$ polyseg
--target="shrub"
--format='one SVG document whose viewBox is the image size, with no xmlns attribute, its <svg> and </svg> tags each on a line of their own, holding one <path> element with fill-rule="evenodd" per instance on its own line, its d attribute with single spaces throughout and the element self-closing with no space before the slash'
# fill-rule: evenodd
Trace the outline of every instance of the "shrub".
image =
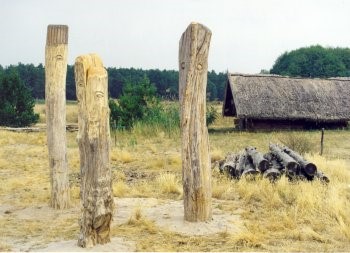
<svg viewBox="0 0 350 253">
<path fill-rule="evenodd" d="M 109 101 L 109 105 L 111 112 L 110 120 L 112 127 L 121 130 L 128 130 L 135 127 L 140 128 L 151 129 L 152 132 L 156 132 L 156 130 L 161 130 L 170 135 L 174 132 L 178 132 L 180 125 L 180 113 L 178 104 L 162 104 L 156 94 L 156 89 L 154 85 L 150 83 L 149 78 L 145 77 L 141 81 L 133 84 L 129 82 L 123 89 L 123 93 L 117 102 L 111 99 Z M 214 107 L 207 107 L 206 121 L 207 119 L 207 125 L 211 124 L 217 119 L 218 114 Z"/>
<path fill-rule="evenodd" d="M 116 122 L 116 127 L 119 129 L 131 129 L 136 121 L 143 119 L 152 108 L 156 108 L 159 104 L 159 100 L 156 96 L 156 89 L 154 85 L 152 85 L 147 77 L 144 77 L 140 82 L 133 84 L 129 82 L 125 85 L 123 89 L 123 93 L 120 97 L 117 104 L 114 100 L 109 100 L 109 105 L 111 112 L 111 123 Z"/>
<path fill-rule="evenodd" d="M 0 78 L 0 125 L 18 127 L 28 126 L 37 122 L 39 118 L 39 115 L 34 113 L 34 109 L 35 101 L 31 94 L 29 89 L 27 88 L 19 77 L 18 73 L 11 68 L 9 68 L 2 72 Z"/>
<path fill-rule="evenodd" d="M 213 106 L 210 106 L 209 109 L 207 105 L 206 120 L 207 126 L 208 126 L 214 123 L 217 118 L 218 118 L 218 114 L 216 110 Z"/>
<path fill-rule="evenodd" d="M 313 145 L 311 141 L 305 134 L 299 133 L 289 132 L 291 133 L 285 133 L 278 138 L 280 142 L 291 149 L 296 151 L 301 154 L 310 153 L 313 151 Z"/>
</svg>

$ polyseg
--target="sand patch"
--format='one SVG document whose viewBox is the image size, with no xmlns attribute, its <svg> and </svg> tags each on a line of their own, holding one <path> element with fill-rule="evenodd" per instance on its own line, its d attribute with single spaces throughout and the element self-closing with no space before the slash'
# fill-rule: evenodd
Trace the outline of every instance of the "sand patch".
<svg viewBox="0 0 350 253">
<path fill-rule="evenodd" d="M 195 222 L 188 222 L 184 221 L 183 200 L 176 201 L 172 200 L 164 201 L 158 204 L 159 200 L 151 198 L 121 198 L 115 200 L 117 205 L 116 213 L 114 217 L 117 224 L 125 223 L 132 215 L 135 209 L 139 208 L 145 217 L 155 222 L 157 226 L 175 232 L 193 236 L 208 235 L 223 232 L 235 233 L 241 231 L 243 226 L 239 214 L 228 214 L 215 207 L 215 202 L 220 202 L 213 199 L 213 216 L 211 221 L 193 223 Z"/>
<path fill-rule="evenodd" d="M 18 219 L 29 220 L 46 220 L 50 221 L 54 220 L 58 218 L 63 219 L 74 216 L 78 217 L 79 215 L 79 208 L 77 207 L 73 207 L 68 209 L 62 210 L 54 209 L 50 207 L 47 205 L 36 205 L 38 206 L 33 206 L 20 209 L 15 211 L 14 213 L 17 217 Z"/>
<path fill-rule="evenodd" d="M 96 245 L 92 248 L 82 248 L 78 246 L 77 245 L 77 240 L 73 240 L 60 242 L 55 242 L 51 243 L 45 248 L 38 250 L 34 250 L 37 252 L 130 252 L 135 251 L 135 243 L 133 242 L 127 241 L 122 238 L 116 238 L 116 237 L 111 239 L 111 242 L 103 245 Z"/>
<path fill-rule="evenodd" d="M 219 209 L 221 201 L 213 199 L 213 217 L 211 221 L 194 223 L 184 221 L 183 200 L 169 200 L 150 198 L 115 198 L 116 209 L 113 218 L 112 227 L 127 223 L 137 210 L 145 218 L 154 221 L 156 225 L 161 229 L 192 236 L 198 236 L 214 234 L 222 232 L 235 233 L 241 231 L 244 227 L 240 218 L 239 209 L 233 213 L 225 212 Z M 117 237 L 111 238 L 111 243 L 103 245 L 97 245 L 91 249 L 81 248 L 77 246 L 77 240 L 69 240 L 47 243 L 44 234 L 37 234 L 35 235 L 29 235 L 24 238 L 14 237 L 8 237 L 5 241 L 13 251 L 22 251 L 73 252 L 92 251 L 96 252 L 109 251 L 135 251 L 136 247 L 135 242 Z M 68 219 L 78 221 L 80 213 L 79 207 L 76 207 L 64 210 L 55 210 L 45 205 L 38 205 L 25 208 L 17 208 L 9 206 L 3 206 L 0 211 L 1 215 L 7 215 L 19 222 L 32 221 L 42 222 L 44 227 L 45 222 L 60 224 Z M 66 224 L 76 227 L 78 225 L 70 221 Z M 77 237 L 80 232 L 74 229 L 71 239 L 75 232 Z M 54 240 L 59 240 L 59 238 L 51 238 Z M 10 212 L 8 215 L 4 212 Z"/>
</svg>

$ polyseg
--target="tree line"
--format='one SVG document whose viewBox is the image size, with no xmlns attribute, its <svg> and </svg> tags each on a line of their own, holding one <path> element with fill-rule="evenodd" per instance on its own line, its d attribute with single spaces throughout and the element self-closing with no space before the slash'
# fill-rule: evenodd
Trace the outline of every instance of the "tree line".
<svg viewBox="0 0 350 253">
<path fill-rule="evenodd" d="M 330 47 L 325 48 L 319 45 L 314 45 L 316 46 L 305 47 L 283 53 L 282 55 L 278 57 L 269 73 L 290 76 L 327 78 L 330 77 L 341 77 L 350 76 L 350 48 L 342 48 L 338 47 L 334 48 Z"/>
<path fill-rule="evenodd" d="M 109 95 L 112 98 L 118 98 L 122 95 L 123 87 L 128 83 L 137 83 L 142 81 L 146 76 L 156 88 L 156 93 L 160 98 L 169 100 L 178 99 L 178 71 L 172 70 L 166 70 L 152 69 L 148 70 L 131 68 L 119 68 L 107 67 Z M 32 96 L 36 99 L 45 99 L 45 67 L 41 64 L 37 65 L 20 63 L 17 65 L 10 65 L 5 69 L 11 69 L 18 73 L 20 78 L 31 91 Z M 224 91 L 227 75 L 221 72 L 217 73 L 213 70 L 208 73 L 207 95 L 209 100 L 223 100 L 224 95 Z M 66 96 L 67 100 L 76 100 L 76 92 L 74 76 L 74 65 L 68 65 L 67 68 L 66 91 Z M 0 70 L 4 69 L 0 64 Z"/>
</svg>

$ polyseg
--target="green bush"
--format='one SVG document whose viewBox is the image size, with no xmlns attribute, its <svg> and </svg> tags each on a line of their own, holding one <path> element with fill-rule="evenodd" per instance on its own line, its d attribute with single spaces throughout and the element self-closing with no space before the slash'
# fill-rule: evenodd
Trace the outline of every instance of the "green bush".
<svg viewBox="0 0 350 253">
<path fill-rule="evenodd" d="M 31 95 L 30 91 L 24 84 L 20 79 L 18 74 L 15 70 L 11 68 L 6 69 L 0 73 L 0 125 L 6 126 L 17 127 L 22 127 L 31 125 L 37 122 L 39 118 L 39 115 L 34 113 L 33 109 L 35 104 L 35 100 Z"/>
<path fill-rule="evenodd" d="M 116 103 L 113 99 L 109 99 L 109 105 L 111 112 L 110 120 L 112 128 L 115 128 L 119 130 L 129 130 L 137 126 L 138 129 L 143 128 L 148 129 L 151 131 L 155 132 L 159 130 L 166 132 L 169 136 L 173 133 L 178 133 L 180 125 L 180 116 L 178 104 L 166 104 L 160 103 L 159 99 L 156 95 L 156 90 L 147 77 L 144 77 L 141 81 L 133 84 L 129 82 L 123 89 L 123 94 Z M 207 108 L 207 125 L 212 124 L 218 116 L 218 114 L 213 106 Z"/>
<path fill-rule="evenodd" d="M 112 125 L 115 120 L 117 129 L 130 129 L 133 127 L 134 123 L 146 117 L 153 110 L 159 106 L 159 100 L 156 96 L 156 88 L 152 85 L 147 77 L 144 77 L 141 81 L 134 84 L 127 82 L 123 89 L 123 93 L 120 97 L 117 104 L 114 100 L 109 99 L 109 106 L 111 111 L 111 115 L 110 119 Z"/>
<path fill-rule="evenodd" d="M 171 104 L 167 105 L 159 104 L 158 106 L 150 109 L 142 120 L 137 122 L 137 126 L 139 129 L 142 128 L 146 131 L 155 133 L 161 131 L 165 132 L 169 137 L 175 135 L 175 136 L 179 133 L 180 125 L 180 117 L 178 104 Z"/>
<path fill-rule="evenodd" d="M 207 126 L 208 126 L 214 123 L 216 119 L 217 119 L 219 115 L 214 107 L 212 106 L 208 107 L 207 105 L 206 120 Z"/>
</svg>

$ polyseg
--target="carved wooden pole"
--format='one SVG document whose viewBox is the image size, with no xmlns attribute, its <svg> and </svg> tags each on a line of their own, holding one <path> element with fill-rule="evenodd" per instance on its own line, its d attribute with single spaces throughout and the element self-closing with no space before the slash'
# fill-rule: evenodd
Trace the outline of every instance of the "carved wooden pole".
<svg viewBox="0 0 350 253">
<path fill-rule="evenodd" d="M 184 217 L 186 221 L 193 221 L 193 222 L 210 220 L 212 216 L 211 199 L 212 195 L 211 186 L 211 167 L 210 163 L 208 133 L 206 123 L 206 99 L 207 71 L 208 65 L 207 61 L 210 41 L 211 37 L 211 31 L 203 25 L 196 23 L 191 23 L 183 34 L 180 41 L 179 58 L 179 93 L 181 108 L 182 161 L 182 169 L 184 196 Z"/>
<path fill-rule="evenodd" d="M 47 29 L 47 37 L 45 53 L 45 91 L 46 113 L 47 137 L 49 160 L 51 184 L 51 207 L 58 209 L 63 209 L 68 207 L 70 202 L 69 191 L 69 183 L 67 159 L 66 144 L 66 75 L 67 69 L 68 39 L 68 26 L 62 25 L 49 25 Z"/>
<path fill-rule="evenodd" d="M 77 138 L 79 146 L 81 163 L 81 194 L 82 212 L 80 222 L 80 232 L 78 245 L 82 247 L 91 247 L 97 244 L 104 244 L 110 241 L 110 228 L 113 212 L 112 181 L 110 163 L 110 135 L 109 118 L 108 95 L 108 82 L 107 72 L 104 68 L 100 59 L 97 55 L 92 54 L 78 57 L 75 63 L 75 73 L 76 87 L 79 109 L 79 116 L 78 118 L 79 130 Z"/>
</svg>

